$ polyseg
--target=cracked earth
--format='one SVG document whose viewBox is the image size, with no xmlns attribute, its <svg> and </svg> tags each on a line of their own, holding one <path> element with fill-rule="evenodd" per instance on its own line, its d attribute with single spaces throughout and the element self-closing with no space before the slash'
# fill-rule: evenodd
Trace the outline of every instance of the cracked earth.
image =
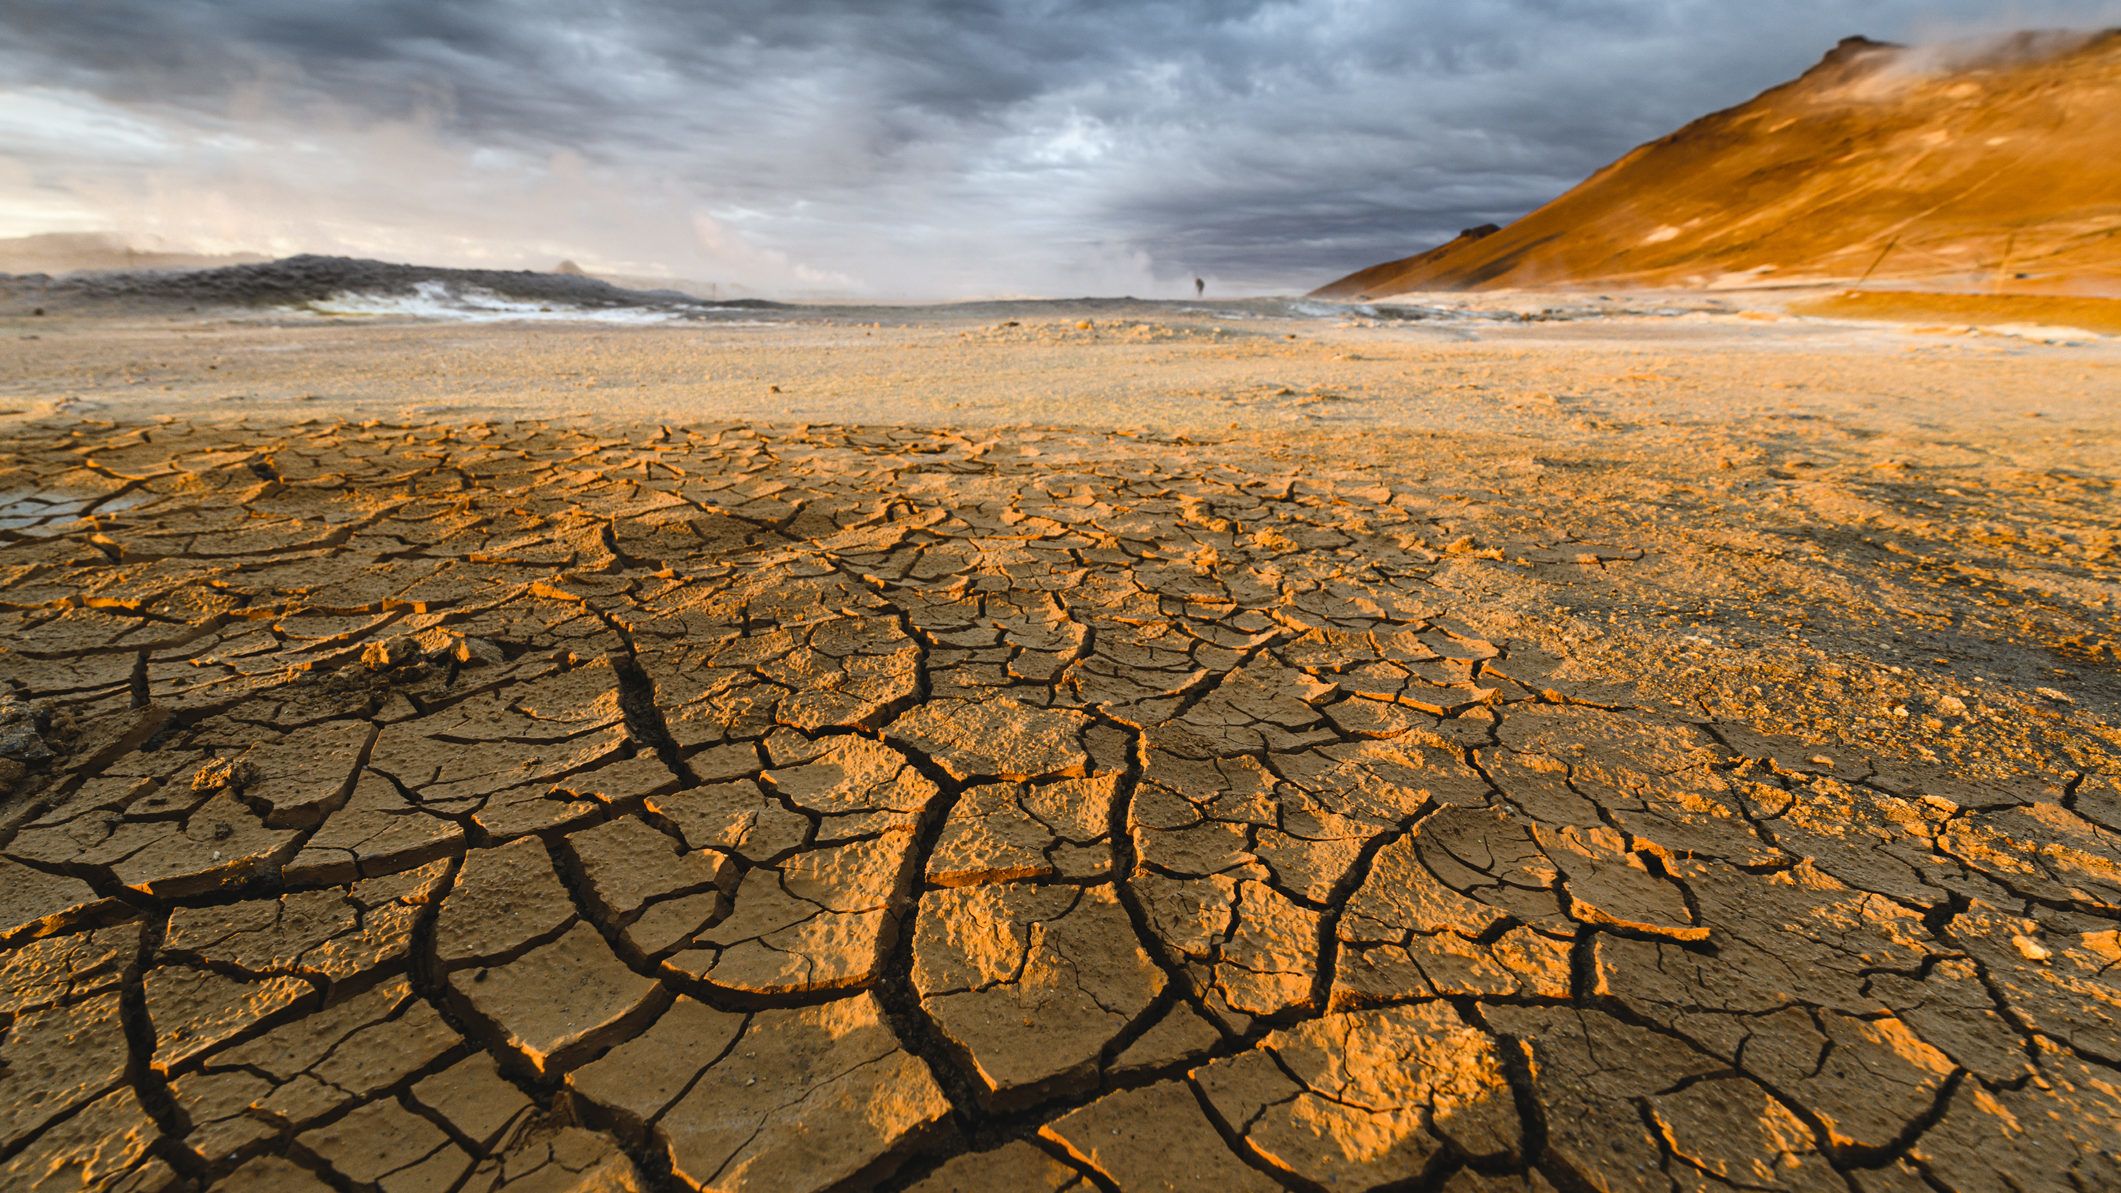
<svg viewBox="0 0 2121 1193">
<path fill-rule="evenodd" d="M 2117 1189 L 2121 1173 L 2121 776 L 2111 483 L 2050 472 L 1987 473 L 1979 519 L 1945 508 L 1967 476 L 1747 461 L 1753 487 L 1643 469 L 1608 488 L 1509 483 L 1428 439 L 1293 454 L 1272 439 L 1053 431 L 255 420 L 13 423 L 0 438 L 0 1184 L 21 1189 L 1445 1189 L 1460 1193 L 1649 1189 Z"/>
</svg>

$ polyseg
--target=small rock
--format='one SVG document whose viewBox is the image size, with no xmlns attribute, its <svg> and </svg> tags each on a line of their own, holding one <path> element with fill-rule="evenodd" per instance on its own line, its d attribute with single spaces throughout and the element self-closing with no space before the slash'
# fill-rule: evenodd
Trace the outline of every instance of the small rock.
<svg viewBox="0 0 2121 1193">
<path fill-rule="evenodd" d="M 37 710 L 11 693 L 0 694 L 0 758 L 9 759 L 26 765 L 50 760 L 55 755 L 42 735 Z"/>
<path fill-rule="evenodd" d="M 195 774 L 191 786 L 196 791 L 242 790 L 256 777 L 252 765 L 243 759 L 215 758 L 203 764 Z"/>
<path fill-rule="evenodd" d="M 371 671 L 384 672 L 415 666 L 424 661 L 426 650 L 419 641 L 410 635 L 401 635 L 383 641 L 371 642 L 364 647 L 361 660 L 362 665 Z"/>
<path fill-rule="evenodd" d="M 450 657 L 463 666 L 470 667 L 499 664 L 506 661 L 506 655 L 496 643 L 482 638 L 459 638 L 451 646 Z"/>
</svg>

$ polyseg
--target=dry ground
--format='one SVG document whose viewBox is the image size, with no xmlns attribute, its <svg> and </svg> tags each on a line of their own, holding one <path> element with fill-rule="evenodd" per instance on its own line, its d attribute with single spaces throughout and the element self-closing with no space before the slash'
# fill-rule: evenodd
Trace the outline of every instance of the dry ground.
<svg viewBox="0 0 2121 1193">
<path fill-rule="evenodd" d="M 2121 1187 L 2121 577 L 2115 349 L 1730 318 L 1461 327 L 962 321 L 919 315 L 906 328 L 548 329 L 15 321 L 0 378 L 0 1028 L 0 1183 L 12 1188 L 1215 1188 L 2090 1190 Z"/>
<path fill-rule="evenodd" d="M 1954 322 L 2084 329 L 2106 335 L 2121 334 L 2121 299 L 2106 297 L 2074 297 L 2061 295 L 1963 294 L 1883 290 L 1847 290 L 1798 305 L 1800 309 L 1821 315 L 1929 324 Z"/>
</svg>

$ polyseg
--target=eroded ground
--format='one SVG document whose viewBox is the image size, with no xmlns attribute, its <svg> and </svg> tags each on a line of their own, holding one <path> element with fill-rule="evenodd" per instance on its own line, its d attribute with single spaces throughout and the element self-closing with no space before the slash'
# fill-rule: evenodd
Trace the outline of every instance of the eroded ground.
<svg viewBox="0 0 2121 1193">
<path fill-rule="evenodd" d="M 1404 432 L 1315 442 L 1050 432 L 262 419 L 247 423 L 12 423 L 0 436 L 0 986 L 0 1183 L 12 1188 L 1257 1188 L 2011 1190 L 2121 1188 L 2121 770 L 2113 482 L 2085 472 L 1795 455 L 1788 442 L 1616 465 L 1611 444 L 1548 443 L 1534 470 L 1475 441 Z"/>
</svg>

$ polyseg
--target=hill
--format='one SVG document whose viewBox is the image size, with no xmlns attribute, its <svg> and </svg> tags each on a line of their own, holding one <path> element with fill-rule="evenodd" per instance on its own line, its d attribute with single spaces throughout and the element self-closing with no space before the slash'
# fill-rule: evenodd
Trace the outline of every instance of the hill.
<svg viewBox="0 0 2121 1193">
<path fill-rule="evenodd" d="M 156 269 L 0 277 L 0 311 L 21 307 L 132 309 L 174 306 L 190 308 L 248 308 L 301 306 L 351 295 L 378 298 L 418 296 L 440 303 L 463 301 L 550 304 L 587 310 L 637 308 L 679 311 L 773 308 L 780 304 L 750 298 L 710 303 L 675 289 L 632 289 L 578 273 L 444 268 L 332 256 L 302 255 L 277 260 L 200 269 Z"/>
<path fill-rule="evenodd" d="M 1313 297 L 1362 300 L 1413 291 L 1585 285 L 1675 287 L 1860 283 L 2030 293 L 2121 293 L 2121 28 L 2094 34 L 2029 33 L 1978 44 L 1912 48 L 1848 38 L 1802 77 L 1636 149 L 1538 210 L 1488 236 L 1467 235 L 1426 253 L 1359 271 L 1315 291 Z"/>
</svg>

